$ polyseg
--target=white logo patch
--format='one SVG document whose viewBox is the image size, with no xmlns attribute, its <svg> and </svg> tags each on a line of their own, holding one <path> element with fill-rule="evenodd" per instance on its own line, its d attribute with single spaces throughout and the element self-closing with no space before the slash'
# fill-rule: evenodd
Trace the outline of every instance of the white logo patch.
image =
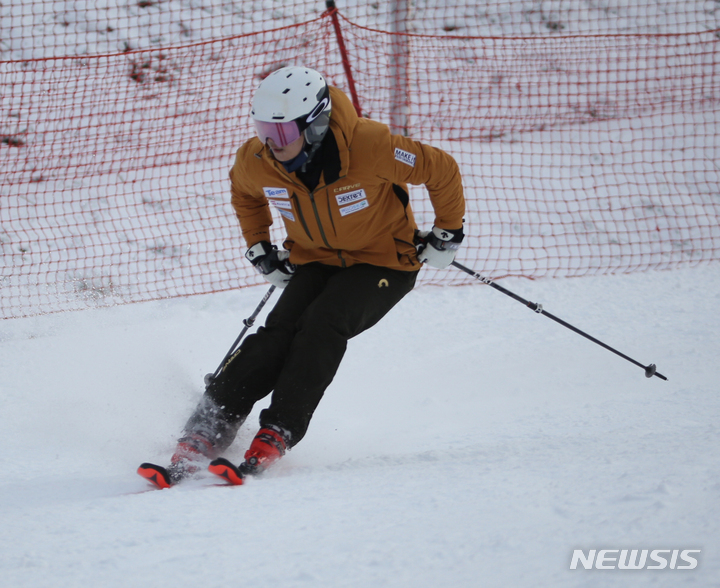
<svg viewBox="0 0 720 588">
<path fill-rule="evenodd" d="M 340 208 L 340 213 L 343 217 L 348 215 L 359 211 L 369 207 L 368 199 L 365 199 L 345 207 Z"/>
<path fill-rule="evenodd" d="M 338 205 L 341 206 L 355 202 L 366 198 L 366 194 L 364 190 L 360 189 L 355 191 L 349 192 L 335 196 L 337 201 Z"/>
<path fill-rule="evenodd" d="M 270 199 L 269 202 L 275 206 L 278 209 L 292 210 L 292 205 L 290 201 L 288 200 L 278 200 Z"/>
<path fill-rule="evenodd" d="M 274 198 L 289 198 L 288 191 L 287 189 L 283 188 L 263 187 L 264 193 L 267 199 Z"/>
<path fill-rule="evenodd" d="M 293 212 L 287 210 L 279 209 L 278 208 L 278 212 L 285 218 L 289 220 L 294 222 L 295 221 L 295 217 L 293 213 Z"/>
<path fill-rule="evenodd" d="M 400 149 L 396 147 L 394 154 L 395 159 L 414 168 L 416 159 L 416 155 Z"/>
</svg>

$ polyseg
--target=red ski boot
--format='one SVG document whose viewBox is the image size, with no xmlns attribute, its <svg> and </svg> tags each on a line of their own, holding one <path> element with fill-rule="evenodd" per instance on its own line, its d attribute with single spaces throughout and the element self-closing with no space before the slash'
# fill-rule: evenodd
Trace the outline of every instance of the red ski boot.
<svg viewBox="0 0 720 588">
<path fill-rule="evenodd" d="M 244 457 L 248 472 L 252 475 L 256 475 L 261 473 L 278 460 L 285 454 L 287 447 L 287 443 L 281 429 L 277 427 L 267 427 L 259 430 L 252 442 Z"/>
<path fill-rule="evenodd" d="M 198 435 L 191 435 L 180 440 L 171 459 L 171 463 L 168 468 L 150 463 L 144 463 L 138 468 L 137 473 L 159 488 L 165 489 L 195 474 L 200 468 L 202 462 L 208 459 L 214 448 L 211 443 Z"/>
<path fill-rule="evenodd" d="M 209 467 L 209 471 L 235 485 L 242 485 L 244 478 L 248 475 L 259 475 L 284 455 L 287 448 L 287 442 L 283 430 L 277 427 L 260 428 L 245 455 L 245 460 L 241 465 L 236 467 L 226 459 L 220 458 L 212 461 Z"/>
</svg>

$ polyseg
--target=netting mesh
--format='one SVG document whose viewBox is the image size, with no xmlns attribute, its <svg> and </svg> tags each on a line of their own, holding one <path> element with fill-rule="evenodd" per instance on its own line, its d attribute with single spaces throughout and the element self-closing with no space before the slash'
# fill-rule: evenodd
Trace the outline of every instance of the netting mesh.
<svg viewBox="0 0 720 588">
<path fill-rule="evenodd" d="M 299 24 L 320 16 L 325 10 L 325 2 L 288 0 L 108 0 L 4 0 L 0 5 L 0 60 L 34 59 L 153 49 L 230 37 Z M 720 29 L 720 7 L 716 0 L 457 0 L 450 2 L 436 0 L 392 0 L 388 1 L 338 0 L 338 8 L 350 20 L 360 25 L 379 30 L 423 34 L 477 36 L 507 36 L 625 34 L 682 34 Z"/>
<path fill-rule="evenodd" d="M 516 3 L 536 12 L 488 1 L 484 14 L 475 6 L 440 8 L 421 3 L 390 12 L 372 4 L 350 6 L 340 21 L 362 115 L 390 124 L 394 131 L 447 149 L 461 164 L 468 203 L 465 243 L 458 259 L 487 276 L 571 276 L 672 267 L 720 259 L 720 169 L 716 125 L 720 104 L 718 41 L 712 13 L 680 9 L 686 3 L 652 3 L 679 10 L 643 20 L 633 35 L 600 34 L 609 23 L 586 15 L 611 14 L 610 1 L 582 13 L 586 20 L 574 19 L 568 2 Z M 0 306 L 5 317 L 210 292 L 262 283 L 241 256 L 245 248 L 230 205 L 227 175 L 236 148 L 252 134 L 246 111 L 255 87 L 268 72 L 287 64 L 314 66 L 345 91 L 350 88 L 330 16 L 317 7 L 290 4 L 252 11 L 248 4 L 164 2 L 75 10 L 73 23 L 41 25 L 75 32 L 71 43 L 52 35 L 41 35 L 36 21 L 48 20 L 38 5 L 2 6 L 0 70 L 0 245 L 1 249 Z M 133 46 L 161 47 L 127 51 L 76 33 L 102 26 L 102 10 L 113 29 Z M 422 187 L 411 192 L 418 222 L 428 229 L 434 217 Z M 421 283 L 465 283 L 467 276 L 460 272 L 423 270 Z M 153 9 L 158 22 L 149 27 L 120 26 L 120 16 L 141 19 L 140 11 Z M 193 25 L 190 38 L 224 38 L 191 43 L 171 27 L 185 21 Z M 648 34 L 647 27 L 669 28 L 673 19 L 683 25 L 679 34 Z M 272 236 L 279 243 L 284 233 L 278 216 Z M 5 42 L 8 19 L 15 27 L 11 43 Z M 616 20 L 632 24 L 619 5 Z M 548 26 L 552 12 L 564 27 Z M 82 55 L 83 41 L 96 52 Z"/>
</svg>

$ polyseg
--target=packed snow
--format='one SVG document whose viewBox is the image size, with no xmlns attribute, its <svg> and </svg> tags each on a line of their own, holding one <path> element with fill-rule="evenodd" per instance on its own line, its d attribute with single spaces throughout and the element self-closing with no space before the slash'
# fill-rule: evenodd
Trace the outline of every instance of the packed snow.
<svg viewBox="0 0 720 588">
<path fill-rule="evenodd" d="M 0 345 L 0 586 L 15 588 L 261 586 L 277 588 L 458 587 L 720 587 L 719 367 L 720 265 L 716 260 L 677 270 L 566 279 L 504 279 L 499 283 L 644 364 L 654 363 L 669 380 L 644 377 L 643 370 L 484 285 L 417 288 L 375 328 L 351 341 L 347 356 L 317 412 L 306 438 L 266 475 L 239 487 L 222 486 L 208 475 L 168 490 L 154 490 L 134 472 L 141 461 L 167 462 L 181 428 L 203 391 L 203 375 L 213 371 L 266 291 L 265 285 L 222 293 L 1 321 Z M 285 2 L 228 3 L 217 0 L 125 3 L 11 1 L 0 6 L 0 58 L 12 60 L 95 54 L 183 44 L 299 22 L 324 10 L 323 1 L 310 8 Z M 449 11 L 438 22 L 435 2 L 414 2 L 412 32 L 497 35 L 697 32 L 717 29 L 720 3 L 649 0 L 641 6 L 632 0 L 497 2 Z M 577 550 L 694 550 L 698 567 L 633 570 L 570 569 L 573 552 Z M 344 13 L 361 24 L 386 29 L 389 17 L 382 4 L 349 2 Z M 259 404 L 225 456 L 239 462 L 257 428 Z M 707 206 L 716 206 L 717 191 L 708 179 Z M 704 162 L 684 161 L 689 176 Z M 490 156 L 514 164 L 497 148 Z"/>
<path fill-rule="evenodd" d="M 203 375 L 214 370 L 267 288 L 258 286 L 228 293 L 4 321 L 0 343 L 2 453 L 0 459 L 0 584 L 7 587 L 148 586 L 408 587 L 720 586 L 720 479 L 718 475 L 720 268 L 716 262 L 682 270 L 575 279 L 503 280 L 502 285 L 645 364 L 654 362 L 669 381 L 645 378 L 643 370 L 484 285 L 445 288 L 428 286 L 413 291 L 377 326 L 351 342 L 345 361 L 319 408 L 306 438 L 264 477 L 240 487 L 220 487 L 208 476 L 168 490 L 153 490 L 134 472 L 140 462 L 168 460 L 179 430 L 201 394 Z M 632 571 L 569 569 L 574 549 L 700 549 L 697 568 Z M 253 412 L 226 456 L 238 462 L 258 426 Z"/>
</svg>

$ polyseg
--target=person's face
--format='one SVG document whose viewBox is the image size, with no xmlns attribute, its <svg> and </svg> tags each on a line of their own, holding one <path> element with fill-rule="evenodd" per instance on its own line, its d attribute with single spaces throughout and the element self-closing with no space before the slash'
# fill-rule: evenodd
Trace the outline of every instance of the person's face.
<svg viewBox="0 0 720 588">
<path fill-rule="evenodd" d="M 289 161 L 299 155 L 304 145 L 304 138 L 302 135 L 284 147 L 279 147 L 272 139 L 268 138 L 267 143 L 271 150 L 273 155 L 278 161 L 283 162 Z"/>
</svg>

